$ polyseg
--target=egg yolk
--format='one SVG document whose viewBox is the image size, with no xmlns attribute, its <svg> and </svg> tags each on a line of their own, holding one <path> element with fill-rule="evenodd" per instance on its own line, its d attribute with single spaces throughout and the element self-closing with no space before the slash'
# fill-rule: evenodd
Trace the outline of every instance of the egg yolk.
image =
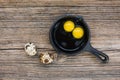
<svg viewBox="0 0 120 80">
<path fill-rule="evenodd" d="M 64 30 L 67 32 L 72 32 L 75 26 L 74 22 L 70 21 L 66 21 L 64 24 Z"/>
<path fill-rule="evenodd" d="M 79 39 L 83 37 L 84 33 L 84 32 L 83 28 L 79 27 L 77 27 L 73 30 L 72 34 L 74 38 Z"/>
</svg>

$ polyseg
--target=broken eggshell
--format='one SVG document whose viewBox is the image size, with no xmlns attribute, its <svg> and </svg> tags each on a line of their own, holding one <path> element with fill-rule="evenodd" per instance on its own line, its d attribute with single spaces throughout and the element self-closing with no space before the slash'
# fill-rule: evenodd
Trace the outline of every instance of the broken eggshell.
<svg viewBox="0 0 120 80">
<path fill-rule="evenodd" d="M 40 62 L 44 64 L 49 64 L 53 62 L 57 56 L 57 54 L 53 53 L 43 52 L 41 53 L 40 54 Z"/>
<path fill-rule="evenodd" d="M 31 56 L 35 56 L 37 53 L 36 46 L 32 43 L 27 43 L 25 46 L 25 51 L 27 54 L 27 55 Z"/>
</svg>

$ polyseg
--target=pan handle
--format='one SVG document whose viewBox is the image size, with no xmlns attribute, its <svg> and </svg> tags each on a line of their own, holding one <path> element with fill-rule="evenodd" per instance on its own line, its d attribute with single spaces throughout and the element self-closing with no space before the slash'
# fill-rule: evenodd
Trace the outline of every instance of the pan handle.
<svg viewBox="0 0 120 80">
<path fill-rule="evenodd" d="M 107 55 L 104 53 L 100 51 L 99 51 L 93 47 L 92 47 L 90 43 L 89 43 L 86 50 L 90 52 L 96 56 L 96 57 L 102 61 L 102 63 L 106 63 L 109 62 L 109 58 L 108 55 Z"/>
</svg>

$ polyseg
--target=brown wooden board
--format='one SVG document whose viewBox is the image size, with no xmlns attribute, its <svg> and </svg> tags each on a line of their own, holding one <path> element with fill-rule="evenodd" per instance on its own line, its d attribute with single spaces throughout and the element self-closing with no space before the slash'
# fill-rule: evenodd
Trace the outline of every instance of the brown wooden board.
<svg viewBox="0 0 120 80">
<path fill-rule="evenodd" d="M 0 80 L 120 80 L 120 0 L 0 0 Z M 110 58 L 110 60 L 108 64 L 103 64 L 98 61 L 95 56 L 91 55 L 91 53 L 87 52 L 83 52 L 80 54 L 73 56 L 68 56 L 60 54 L 58 57 L 57 61 L 56 61 L 52 64 L 48 65 L 44 65 L 39 62 L 39 58 L 37 57 L 28 57 L 25 53 L 24 49 L 24 45 L 29 42 L 34 42 L 38 49 L 38 53 L 42 52 L 47 51 L 51 53 L 56 53 L 56 52 L 52 47 L 49 40 L 49 30 L 54 21 L 60 16 L 65 15 L 65 14 L 80 15 L 82 15 L 89 26 L 91 31 L 91 42 L 94 47 L 103 52 L 107 54 Z"/>
</svg>

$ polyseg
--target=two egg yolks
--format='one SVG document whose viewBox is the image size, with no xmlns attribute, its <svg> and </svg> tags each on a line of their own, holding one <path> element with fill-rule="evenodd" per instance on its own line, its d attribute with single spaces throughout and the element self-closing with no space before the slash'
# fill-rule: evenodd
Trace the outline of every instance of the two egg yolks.
<svg viewBox="0 0 120 80">
<path fill-rule="evenodd" d="M 65 22 L 63 27 L 66 32 L 72 32 L 73 37 L 77 39 L 79 39 L 83 37 L 84 33 L 84 32 L 83 28 L 79 27 L 74 28 L 76 27 L 75 26 L 74 22 L 70 21 L 67 21 Z"/>
</svg>

